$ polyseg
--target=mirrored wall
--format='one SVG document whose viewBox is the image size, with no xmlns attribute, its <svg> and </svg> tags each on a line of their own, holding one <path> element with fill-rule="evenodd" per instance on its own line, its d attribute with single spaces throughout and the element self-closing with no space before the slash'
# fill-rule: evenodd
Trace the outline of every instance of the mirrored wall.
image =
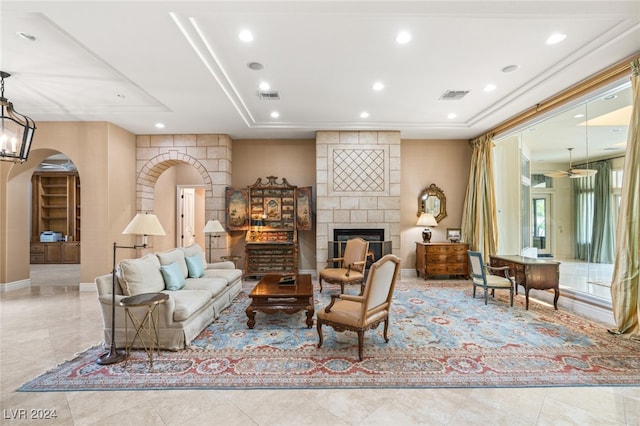
<svg viewBox="0 0 640 426">
<path fill-rule="evenodd" d="M 506 135 L 501 135 L 495 139 L 495 174 L 499 237 L 498 254 L 525 254 L 532 257 L 546 258 L 560 261 L 560 287 L 566 292 L 572 292 L 611 304 L 610 288 L 615 247 L 615 229 L 620 198 L 623 165 L 632 106 L 631 86 L 628 80 L 600 91 Z"/>
</svg>

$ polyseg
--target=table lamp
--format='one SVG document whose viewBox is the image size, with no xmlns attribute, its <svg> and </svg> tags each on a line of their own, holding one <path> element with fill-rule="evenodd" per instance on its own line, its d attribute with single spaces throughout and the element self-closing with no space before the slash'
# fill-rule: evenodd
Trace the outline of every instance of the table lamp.
<svg viewBox="0 0 640 426">
<path fill-rule="evenodd" d="M 212 234 L 218 234 L 212 236 L 219 238 L 221 234 L 225 232 L 224 228 L 218 220 L 209 220 L 206 225 L 203 231 L 205 234 L 209 234 L 208 262 L 211 263 L 211 242 Z"/>
<path fill-rule="evenodd" d="M 126 357 L 125 351 L 116 349 L 115 336 L 115 303 L 116 273 L 116 249 L 121 248 L 135 249 L 147 247 L 147 235 L 165 235 L 165 232 L 155 214 L 144 214 L 138 213 L 124 229 L 123 234 L 134 234 L 143 236 L 143 244 L 140 245 L 136 244 L 132 246 L 118 246 L 114 241 L 113 246 L 112 290 L 112 307 L 111 330 L 111 342 L 109 351 L 98 357 L 96 363 L 102 365 L 108 365 L 118 363 L 124 361 Z"/>
<path fill-rule="evenodd" d="M 422 213 L 417 222 L 415 226 L 423 226 L 425 227 L 422 233 L 423 243 L 429 243 L 432 235 L 431 230 L 428 228 L 431 226 L 437 226 L 437 222 L 435 218 L 432 214 L 428 213 Z"/>
</svg>

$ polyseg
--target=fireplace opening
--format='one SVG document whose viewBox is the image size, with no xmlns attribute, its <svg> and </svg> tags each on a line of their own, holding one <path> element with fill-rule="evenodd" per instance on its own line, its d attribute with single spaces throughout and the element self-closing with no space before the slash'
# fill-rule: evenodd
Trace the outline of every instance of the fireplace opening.
<svg viewBox="0 0 640 426">
<path fill-rule="evenodd" d="M 369 252 L 367 262 L 367 269 L 373 263 L 392 251 L 391 245 L 391 241 L 384 241 L 385 234 L 384 229 L 368 228 L 362 229 L 334 229 L 334 241 L 329 242 L 330 245 L 329 252 L 333 254 L 333 257 L 342 257 L 347 240 L 358 237 L 370 242 L 369 243 Z"/>
</svg>

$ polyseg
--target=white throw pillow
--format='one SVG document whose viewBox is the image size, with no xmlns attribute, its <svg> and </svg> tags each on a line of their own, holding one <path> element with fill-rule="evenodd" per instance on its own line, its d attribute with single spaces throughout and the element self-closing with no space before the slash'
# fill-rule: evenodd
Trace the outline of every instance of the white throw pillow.
<svg viewBox="0 0 640 426">
<path fill-rule="evenodd" d="M 122 290 L 125 295 L 129 296 L 146 293 L 153 293 L 162 291 L 165 287 L 164 280 L 160 268 L 160 264 L 158 258 L 153 254 L 146 254 L 143 258 L 123 260 L 120 264 Z"/>
</svg>

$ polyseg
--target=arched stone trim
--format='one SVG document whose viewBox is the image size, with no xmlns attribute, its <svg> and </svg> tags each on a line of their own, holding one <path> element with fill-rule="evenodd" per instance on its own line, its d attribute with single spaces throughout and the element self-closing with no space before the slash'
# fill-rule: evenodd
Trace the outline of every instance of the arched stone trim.
<svg viewBox="0 0 640 426">
<path fill-rule="evenodd" d="M 205 188 L 205 220 L 219 219 L 223 224 L 225 220 L 225 188 L 231 185 L 232 161 L 232 140 L 228 135 L 220 134 L 181 134 L 177 135 L 136 135 L 136 157 L 137 161 L 136 194 L 136 211 L 153 211 L 155 186 L 159 177 L 165 170 L 174 165 L 185 164 L 193 166 L 202 177 Z M 213 245 L 212 258 L 217 258 L 227 254 L 230 241 L 228 235 L 227 238 L 216 238 Z"/>
<path fill-rule="evenodd" d="M 154 193 L 155 184 L 162 173 L 170 167 L 183 164 L 187 164 L 193 166 L 198 172 L 202 178 L 206 189 L 206 198 L 213 197 L 213 184 L 210 174 L 199 160 L 187 154 L 172 150 L 165 153 L 160 154 L 152 158 L 144 164 L 137 175 L 136 188 L 136 207 L 137 211 L 153 211 Z"/>
</svg>

